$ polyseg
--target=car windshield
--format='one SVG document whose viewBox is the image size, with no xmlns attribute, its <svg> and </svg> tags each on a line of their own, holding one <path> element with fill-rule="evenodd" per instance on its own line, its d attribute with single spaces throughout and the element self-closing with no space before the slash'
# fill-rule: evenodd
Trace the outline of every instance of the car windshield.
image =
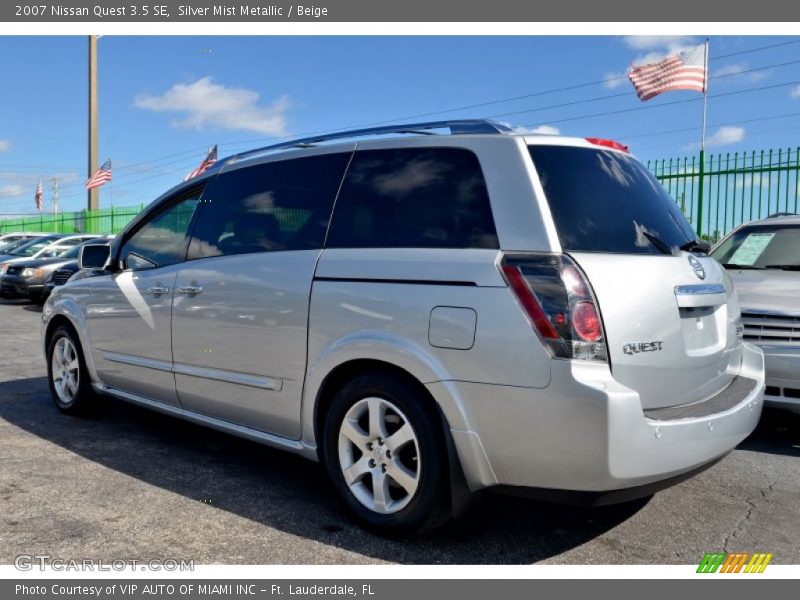
<svg viewBox="0 0 800 600">
<path fill-rule="evenodd" d="M 0 241 L 0 251 L 8 252 L 22 245 L 31 241 L 30 239 L 22 238 L 12 238 Z"/>
<path fill-rule="evenodd" d="M 531 145 L 529 150 L 546 196 L 562 246 L 565 250 L 597 252 L 643 254 L 673 254 L 695 239 L 693 232 L 674 201 L 650 172 L 638 161 L 623 153 L 583 147 L 540 145 Z"/>
<path fill-rule="evenodd" d="M 800 269 L 800 225 L 761 224 L 743 227 L 721 242 L 710 254 L 727 268 L 764 269 L 778 269 L 793 270 Z"/>
<path fill-rule="evenodd" d="M 41 238 L 29 242 L 20 246 L 10 253 L 11 255 L 23 257 L 30 257 L 51 244 L 59 238 Z"/>
</svg>

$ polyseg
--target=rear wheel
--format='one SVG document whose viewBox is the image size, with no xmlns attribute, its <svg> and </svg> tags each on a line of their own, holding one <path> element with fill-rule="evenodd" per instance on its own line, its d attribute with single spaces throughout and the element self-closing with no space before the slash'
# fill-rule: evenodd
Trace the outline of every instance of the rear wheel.
<svg viewBox="0 0 800 600">
<path fill-rule="evenodd" d="M 76 334 L 69 326 L 61 325 L 55 329 L 49 340 L 47 356 L 48 372 L 48 381 L 52 397 L 56 405 L 62 412 L 70 414 L 82 414 L 88 411 L 95 402 L 96 394 L 92 390 L 81 347 Z"/>
<path fill-rule="evenodd" d="M 449 517 L 449 494 L 447 454 L 438 417 L 417 388 L 402 379 L 384 375 L 365 375 L 354 379 L 344 386 L 334 398 L 325 422 L 324 437 L 324 460 L 328 473 L 347 508 L 362 525 L 385 535 L 408 536 L 422 533 L 440 524 Z"/>
</svg>

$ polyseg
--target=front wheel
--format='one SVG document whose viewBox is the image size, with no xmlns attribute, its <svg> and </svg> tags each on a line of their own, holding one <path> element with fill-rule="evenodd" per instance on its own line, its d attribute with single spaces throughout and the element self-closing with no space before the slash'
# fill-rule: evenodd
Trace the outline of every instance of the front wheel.
<svg viewBox="0 0 800 600">
<path fill-rule="evenodd" d="M 56 328 L 49 340 L 47 356 L 48 372 L 48 379 L 51 395 L 56 405 L 62 412 L 70 414 L 82 414 L 88 411 L 94 403 L 96 396 L 91 386 L 80 343 L 74 331 L 68 327 L 63 325 Z"/>
<path fill-rule="evenodd" d="M 326 419 L 324 434 L 324 460 L 328 473 L 347 508 L 361 524 L 382 534 L 394 536 L 411 536 L 431 529 L 449 518 L 449 495 L 447 453 L 439 420 L 420 390 L 402 379 L 381 375 L 365 375 L 351 381 L 335 396 Z"/>
</svg>

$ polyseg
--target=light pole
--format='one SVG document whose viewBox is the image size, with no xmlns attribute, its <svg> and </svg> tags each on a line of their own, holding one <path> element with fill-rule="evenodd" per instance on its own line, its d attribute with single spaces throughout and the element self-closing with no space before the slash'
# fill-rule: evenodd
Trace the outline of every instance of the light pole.
<svg viewBox="0 0 800 600">
<path fill-rule="evenodd" d="M 97 82 L 97 36 L 91 35 L 89 39 L 89 100 L 88 129 L 88 169 L 87 180 L 98 169 L 98 105 Z M 87 210 L 99 210 L 99 192 L 97 187 L 87 191 Z"/>
</svg>

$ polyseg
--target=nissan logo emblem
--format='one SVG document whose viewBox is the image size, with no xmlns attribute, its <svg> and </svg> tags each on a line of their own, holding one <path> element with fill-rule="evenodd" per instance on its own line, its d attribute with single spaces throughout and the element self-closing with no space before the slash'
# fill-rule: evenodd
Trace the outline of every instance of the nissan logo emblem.
<svg viewBox="0 0 800 600">
<path fill-rule="evenodd" d="M 705 270 L 700 261 L 693 255 L 688 255 L 688 261 L 693 270 L 695 274 L 699 279 L 704 280 L 706 276 Z"/>
</svg>

